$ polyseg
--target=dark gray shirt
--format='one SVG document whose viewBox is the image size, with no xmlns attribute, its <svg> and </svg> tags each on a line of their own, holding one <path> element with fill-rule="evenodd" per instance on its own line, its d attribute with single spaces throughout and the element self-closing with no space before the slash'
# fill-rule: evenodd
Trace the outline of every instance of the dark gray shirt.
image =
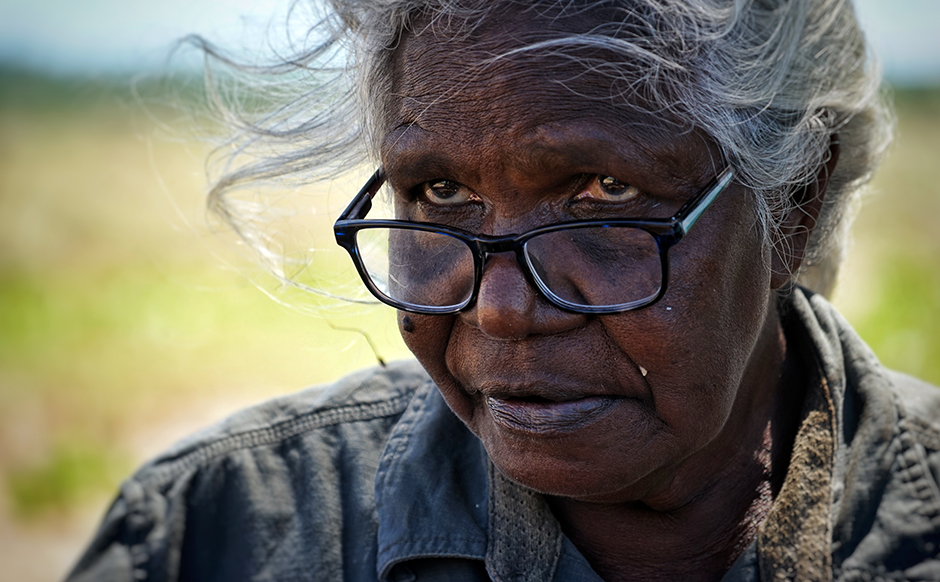
<svg viewBox="0 0 940 582">
<path fill-rule="evenodd" d="M 276 581 L 301 580 L 597 581 L 601 580 L 565 535 L 541 496 L 504 479 L 493 467 L 480 443 L 448 409 L 440 394 L 416 362 L 407 362 L 355 374 L 328 388 L 308 390 L 250 408 L 174 447 L 127 479 L 91 545 L 71 575 L 69 581 Z M 883 368 L 850 327 L 824 299 L 796 289 L 784 306 L 788 346 L 802 350 L 815 366 L 786 479 L 756 539 L 725 576 L 725 581 L 828 580 L 940 580 L 940 390 Z"/>
</svg>

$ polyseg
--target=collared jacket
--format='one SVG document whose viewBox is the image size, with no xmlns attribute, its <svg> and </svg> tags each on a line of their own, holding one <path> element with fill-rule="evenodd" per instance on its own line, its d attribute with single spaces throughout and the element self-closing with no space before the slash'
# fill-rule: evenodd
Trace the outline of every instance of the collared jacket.
<svg viewBox="0 0 940 582">
<path fill-rule="evenodd" d="M 92 543 L 69 577 L 70 582 L 190 581 L 207 582 L 274 581 L 601 581 L 561 528 L 541 496 L 504 478 L 491 464 L 479 440 L 450 412 L 438 391 L 417 363 L 407 362 L 355 374 L 326 389 L 314 389 L 280 398 L 246 410 L 174 447 L 127 479 Z M 940 581 L 940 389 L 886 369 L 824 298 L 796 289 L 783 306 L 788 346 L 801 350 L 813 366 L 787 476 L 756 538 L 724 577 L 725 581 L 832 580 L 848 581 Z"/>
</svg>

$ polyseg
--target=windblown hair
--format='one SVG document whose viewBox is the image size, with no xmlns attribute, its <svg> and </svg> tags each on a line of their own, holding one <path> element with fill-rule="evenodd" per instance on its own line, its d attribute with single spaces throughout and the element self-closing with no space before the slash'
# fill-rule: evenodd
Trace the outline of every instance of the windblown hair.
<svg viewBox="0 0 940 582">
<path fill-rule="evenodd" d="M 569 57 L 611 80 L 611 99 L 621 99 L 625 107 L 641 106 L 711 136 L 739 181 L 754 190 L 758 215 L 766 237 L 773 241 L 776 223 L 791 208 L 794 189 L 812 183 L 828 158 L 832 141 L 838 140 L 840 154 L 798 280 L 824 294 L 830 290 L 841 261 L 854 204 L 890 142 L 892 119 L 880 88 L 880 71 L 866 44 L 849 0 L 438 0 L 331 0 L 328 5 L 315 5 L 318 15 L 296 53 L 269 66 L 246 67 L 224 61 L 243 73 L 267 79 L 266 109 L 246 110 L 217 91 L 215 104 L 237 131 L 229 143 L 226 165 L 209 193 L 209 207 L 266 257 L 272 256 L 263 233 L 256 232 L 251 217 L 229 198 L 232 192 L 275 179 L 291 178 L 306 182 L 326 180 L 378 156 L 386 98 L 393 88 L 393 57 L 403 34 L 436 34 L 445 43 L 448 35 L 468 34 L 493 11 L 512 9 L 555 18 L 593 10 L 613 15 L 610 22 L 584 33 L 539 37 L 506 55 L 493 55 L 493 61 L 509 56 L 553 54 Z M 225 61 L 215 49 L 204 44 L 207 55 Z"/>
</svg>

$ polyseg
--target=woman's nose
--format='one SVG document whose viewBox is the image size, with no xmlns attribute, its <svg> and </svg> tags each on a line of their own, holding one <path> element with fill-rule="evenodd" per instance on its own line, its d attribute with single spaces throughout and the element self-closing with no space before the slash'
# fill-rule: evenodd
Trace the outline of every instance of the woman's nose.
<svg viewBox="0 0 940 582">
<path fill-rule="evenodd" d="M 488 336 L 498 339 L 517 340 L 532 335 L 555 334 L 582 326 L 586 321 L 587 315 L 566 312 L 548 302 L 529 282 L 512 253 L 499 253 L 488 256 L 475 305 L 461 315 L 471 324 L 477 327 Z"/>
</svg>

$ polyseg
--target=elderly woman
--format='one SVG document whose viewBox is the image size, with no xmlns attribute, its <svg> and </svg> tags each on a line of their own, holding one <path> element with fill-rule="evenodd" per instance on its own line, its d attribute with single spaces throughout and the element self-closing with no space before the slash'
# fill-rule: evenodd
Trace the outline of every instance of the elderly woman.
<svg viewBox="0 0 940 582">
<path fill-rule="evenodd" d="M 843 0 L 614 0 L 604 1 L 339 0 L 317 31 L 327 42 L 294 62 L 297 67 L 336 67 L 335 46 L 349 49 L 359 78 L 356 99 L 301 100 L 309 115 L 289 132 L 260 127 L 270 139 L 290 137 L 297 150 L 277 167 L 268 160 L 221 180 L 211 201 L 227 217 L 226 193 L 246 180 L 356 158 L 368 148 L 380 168 L 339 218 L 334 229 L 373 295 L 399 310 L 399 329 L 418 361 L 359 373 L 328 389 L 294 394 L 256 407 L 182 443 L 128 480 L 70 580 L 520 580 L 940 580 L 940 391 L 884 368 L 827 301 L 796 281 L 826 290 L 836 266 L 847 208 L 872 171 L 887 141 L 886 114 L 851 5 Z M 395 220 L 370 218 L 372 199 L 385 185 L 393 201 Z M 320 137 L 353 117 L 353 106 L 363 120 L 331 142 Z"/>
</svg>

